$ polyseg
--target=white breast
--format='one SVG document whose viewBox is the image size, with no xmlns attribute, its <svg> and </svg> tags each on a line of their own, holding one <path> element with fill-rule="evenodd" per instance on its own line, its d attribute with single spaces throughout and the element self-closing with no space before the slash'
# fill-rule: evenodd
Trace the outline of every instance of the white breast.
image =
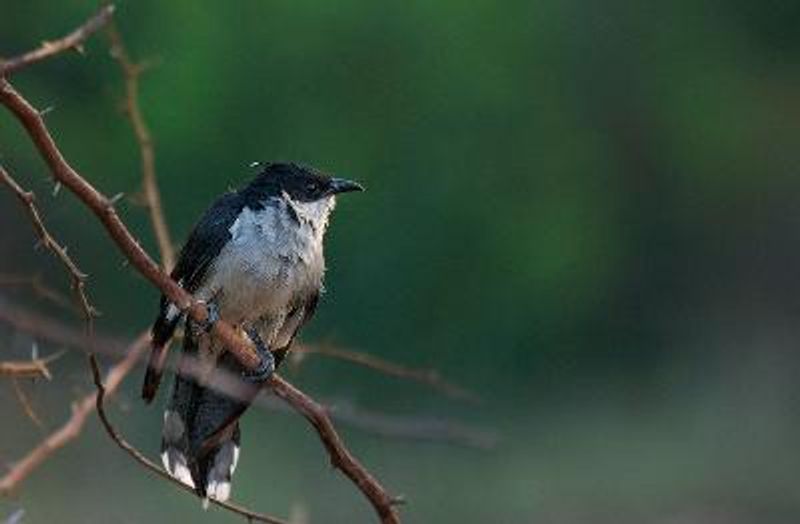
<svg viewBox="0 0 800 524">
<path fill-rule="evenodd" d="M 275 199 L 262 209 L 254 210 L 246 207 L 229 230 L 232 237 L 220 254 L 204 289 L 205 298 L 216 301 L 222 318 L 237 324 L 265 318 L 282 318 L 293 303 L 321 288 L 325 267 L 323 252 L 323 238 L 327 217 L 326 213 L 322 224 L 301 216 L 298 224 L 296 208 L 294 212 L 289 208 L 293 203 L 286 199 Z"/>
</svg>

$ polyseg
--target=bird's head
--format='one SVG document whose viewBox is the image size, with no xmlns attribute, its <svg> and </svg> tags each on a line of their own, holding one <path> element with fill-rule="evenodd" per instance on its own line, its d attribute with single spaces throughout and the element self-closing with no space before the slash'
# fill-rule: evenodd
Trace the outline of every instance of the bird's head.
<svg viewBox="0 0 800 524">
<path fill-rule="evenodd" d="M 284 198 L 300 218 L 306 220 L 319 231 L 324 232 L 327 225 L 328 217 L 335 206 L 335 196 L 341 193 L 360 191 L 364 191 L 363 186 L 356 182 L 342 178 L 333 177 L 312 168 L 292 163 L 266 163 L 259 166 L 263 169 L 253 182 L 250 188 L 266 196 Z"/>
<path fill-rule="evenodd" d="M 309 203 L 327 199 L 341 193 L 365 190 L 359 183 L 346 179 L 329 176 L 313 168 L 291 163 L 267 163 L 259 165 L 263 168 L 254 182 L 255 185 L 275 196 L 286 194 L 295 202 Z"/>
</svg>

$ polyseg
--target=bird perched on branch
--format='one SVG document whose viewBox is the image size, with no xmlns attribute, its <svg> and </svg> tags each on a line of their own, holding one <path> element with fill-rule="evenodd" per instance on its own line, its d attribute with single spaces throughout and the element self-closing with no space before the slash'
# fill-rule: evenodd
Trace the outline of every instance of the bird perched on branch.
<svg viewBox="0 0 800 524">
<path fill-rule="evenodd" d="M 192 487 L 202 497 L 226 500 L 230 495 L 231 478 L 239 457 L 240 432 L 238 420 L 258 391 L 284 357 L 299 329 L 312 317 L 322 290 L 325 267 L 323 241 L 337 194 L 364 190 L 359 184 L 345 179 L 330 177 L 310 168 L 288 163 L 264 164 L 260 173 L 243 189 L 225 194 L 216 200 L 200 219 L 182 250 L 171 276 L 182 287 L 208 306 L 208 320 L 202 325 L 187 317 L 182 350 L 172 395 L 164 414 L 162 438 L 162 461 L 170 474 Z M 154 397 L 163 371 L 167 345 L 185 314 L 162 295 L 159 314 L 152 328 L 152 349 L 142 391 L 143 398 L 149 403 Z M 221 318 L 241 330 L 254 344 L 261 358 L 261 364 L 256 371 L 247 371 L 208 334 L 214 322 Z"/>
</svg>

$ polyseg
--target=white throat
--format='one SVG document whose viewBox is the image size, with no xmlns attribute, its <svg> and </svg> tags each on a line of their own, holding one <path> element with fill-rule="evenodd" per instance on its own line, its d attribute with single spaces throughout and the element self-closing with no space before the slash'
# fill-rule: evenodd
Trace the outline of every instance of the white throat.
<svg viewBox="0 0 800 524">
<path fill-rule="evenodd" d="M 330 215 L 334 208 L 336 203 L 335 196 L 332 195 L 316 201 L 310 202 L 302 202 L 292 199 L 285 191 L 282 196 L 287 203 L 293 210 L 302 223 L 309 225 L 316 235 L 321 238 L 324 234 L 328 225 Z"/>
</svg>

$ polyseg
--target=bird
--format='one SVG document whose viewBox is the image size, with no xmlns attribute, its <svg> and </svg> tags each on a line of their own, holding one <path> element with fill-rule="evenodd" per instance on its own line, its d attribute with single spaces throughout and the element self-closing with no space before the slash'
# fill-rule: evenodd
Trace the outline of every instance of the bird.
<svg viewBox="0 0 800 524">
<path fill-rule="evenodd" d="M 142 388 L 142 397 L 148 405 L 155 398 L 165 366 L 167 349 L 181 322 L 185 323 L 183 341 L 172 390 L 163 417 L 161 458 L 165 468 L 172 476 L 195 490 L 207 506 L 209 497 L 223 502 L 230 497 L 232 476 L 239 460 L 241 436 L 239 419 L 261 387 L 285 357 L 298 331 L 312 318 L 323 290 L 325 263 L 323 241 L 338 194 L 365 190 L 358 182 L 332 176 L 301 164 L 280 162 L 259 164 L 259 172 L 245 187 L 223 194 L 206 210 L 192 230 L 171 273 L 172 279 L 207 307 L 208 319 L 202 323 L 192 320 L 163 294 L 151 332 L 151 351 Z M 222 318 L 251 340 L 262 362 L 256 370 L 248 371 L 209 334 L 213 324 Z"/>
</svg>

